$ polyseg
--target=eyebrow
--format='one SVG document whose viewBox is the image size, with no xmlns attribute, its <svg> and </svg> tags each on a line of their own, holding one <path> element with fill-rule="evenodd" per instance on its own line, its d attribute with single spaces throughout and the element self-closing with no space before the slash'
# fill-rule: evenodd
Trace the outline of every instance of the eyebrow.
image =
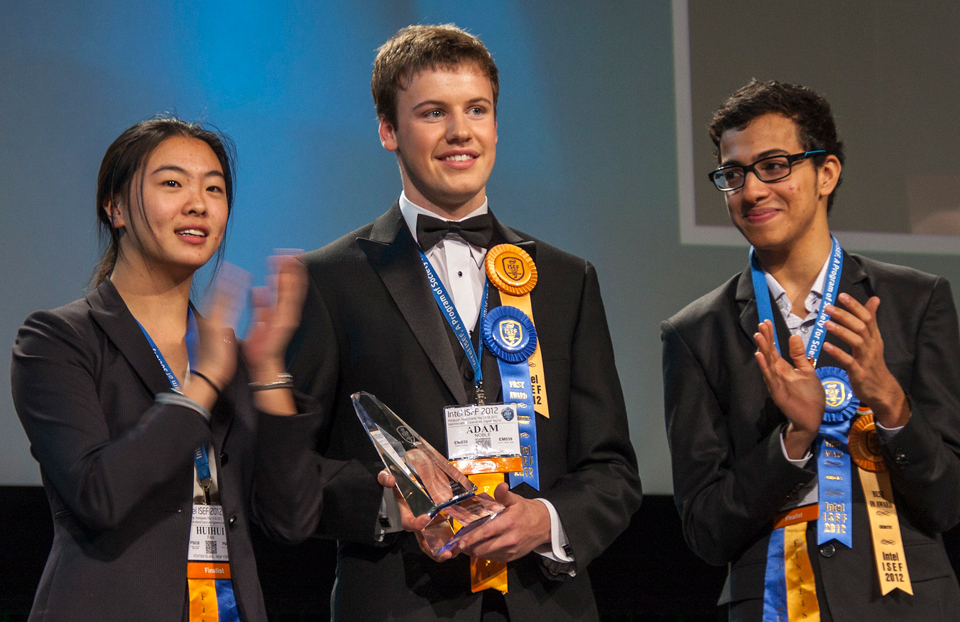
<svg viewBox="0 0 960 622">
<path fill-rule="evenodd" d="M 789 154 L 789 152 L 780 148 L 776 148 L 772 149 L 769 149 L 759 154 L 753 161 L 754 163 L 762 159 L 773 156 Z M 744 164 L 738 160 L 727 160 L 720 163 L 720 167 L 735 166 L 741 166 Z"/>
<path fill-rule="evenodd" d="M 150 174 L 151 176 L 161 172 L 168 171 L 178 173 L 189 177 L 189 173 L 181 167 L 174 165 L 162 165 L 153 170 Z M 203 175 L 204 178 L 214 177 L 218 177 L 225 180 L 225 177 L 221 171 L 211 170 Z"/>
<path fill-rule="evenodd" d="M 446 107 L 450 105 L 448 102 L 437 100 L 426 100 L 413 107 L 414 112 L 424 107 Z M 478 103 L 485 103 L 488 105 L 492 106 L 492 102 L 486 97 L 476 97 L 467 102 L 468 105 L 474 105 Z"/>
</svg>

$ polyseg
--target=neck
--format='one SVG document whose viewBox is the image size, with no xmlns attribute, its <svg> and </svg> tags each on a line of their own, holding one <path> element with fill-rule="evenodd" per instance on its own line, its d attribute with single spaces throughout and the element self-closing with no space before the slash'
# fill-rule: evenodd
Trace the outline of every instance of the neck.
<svg viewBox="0 0 960 622">
<path fill-rule="evenodd" d="M 755 253 L 763 268 L 772 275 L 784 289 L 792 303 L 795 315 L 804 315 L 805 301 L 831 251 L 832 240 L 829 234 L 804 244 L 796 244 L 789 248 L 781 249 L 755 249 Z"/>
<path fill-rule="evenodd" d="M 132 261 L 119 257 L 110 279 L 133 316 L 140 322 L 155 341 L 172 339 L 177 340 L 182 339 L 185 333 L 191 283 L 193 273 L 178 278 L 160 269 L 150 269 L 141 262 Z"/>
</svg>

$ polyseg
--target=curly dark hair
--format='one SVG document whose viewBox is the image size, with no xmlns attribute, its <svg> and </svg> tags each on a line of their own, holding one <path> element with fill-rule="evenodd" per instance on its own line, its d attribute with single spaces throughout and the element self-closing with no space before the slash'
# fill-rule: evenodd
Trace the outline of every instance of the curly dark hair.
<svg viewBox="0 0 960 622">
<path fill-rule="evenodd" d="M 742 129 L 754 119 L 768 113 L 779 113 L 793 120 L 797 127 L 798 137 L 804 150 L 823 150 L 827 153 L 812 158 L 817 167 L 822 166 L 827 156 L 834 155 L 843 166 L 844 160 L 843 141 L 838 138 L 836 123 L 829 104 L 825 98 L 808 87 L 773 80 L 763 81 L 753 79 L 747 84 L 733 92 L 715 112 L 708 126 L 710 137 L 717 147 L 717 156 L 719 162 L 719 145 L 722 134 L 729 129 Z M 832 206 L 842 179 L 842 171 L 836 187 L 828 199 L 828 214 Z"/>
</svg>

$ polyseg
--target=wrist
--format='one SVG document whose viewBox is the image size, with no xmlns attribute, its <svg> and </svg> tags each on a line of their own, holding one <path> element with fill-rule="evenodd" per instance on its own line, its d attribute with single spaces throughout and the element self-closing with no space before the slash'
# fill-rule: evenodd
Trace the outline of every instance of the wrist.
<svg viewBox="0 0 960 622">
<path fill-rule="evenodd" d="M 817 431 L 800 430 L 794 426 L 792 421 L 782 431 L 782 437 L 783 445 L 789 459 L 793 460 L 797 460 L 801 459 L 808 454 L 817 434 Z"/>
<path fill-rule="evenodd" d="M 890 396 L 885 399 L 879 401 L 875 404 L 868 404 L 873 411 L 876 422 L 888 429 L 896 428 L 904 426 L 909 420 L 911 412 L 908 401 L 904 392 L 900 389 L 898 384 L 896 391 L 892 392 Z"/>
<path fill-rule="evenodd" d="M 250 379 L 252 384 L 269 384 L 277 381 L 279 377 L 287 373 L 284 362 L 279 358 L 274 360 L 266 361 L 250 368 Z"/>
</svg>

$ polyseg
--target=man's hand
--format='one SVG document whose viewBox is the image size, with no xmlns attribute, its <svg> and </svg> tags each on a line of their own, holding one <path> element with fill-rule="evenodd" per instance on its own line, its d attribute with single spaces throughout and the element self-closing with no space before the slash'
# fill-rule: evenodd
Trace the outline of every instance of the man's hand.
<svg viewBox="0 0 960 622">
<path fill-rule="evenodd" d="M 825 410 L 825 395 L 820 379 L 806 357 L 802 339 L 798 336 L 791 336 L 789 340 L 789 354 L 795 366 L 790 365 L 777 351 L 774 339 L 774 326 L 768 319 L 758 326 L 758 332 L 753 336 L 758 348 L 755 355 L 771 397 L 790 422 L 784 440 L 784 446 L 789 457 L 794 460 L 802 458 L 808 451 L 818 432 Z"/>
<path fill-rule="evenodd" d="M 872 409 L 878 423 L 887 428 L 895 428 L 905 425 L 910 417 L 909 404 L 901 387 L 886 365 L 883 355 L 884 346 L 876 320 L 876 313 L 881 301 L 877 296 L 871 297 L 864 306 L 844 292 L 837 297 L 847 310 L 829 304 L 824 310 L 832 317 L 826 324 L 827 330 L 850 346 L 852 353 L 848 354 L 838 347 L 829 343 L 824 344 L 823 349 L 834 357 L 849 376 L 854 393 L 866 405 Z"/>
<path fill-rule="evenodd" d="M 494 498 L 507 509 L 494 518 L 465 536 L 458 544 L 460 550 L 470 556 L 494 561 L 507 562 L 519 559 L 541 545 L 551 541 L 551 524 L 549 512 L 544 504 L 539 501 L 526 499 L 510 491 L 507 483 L 500 483 L 494 491 Z"/>
<path fill-rule="evenodd" d="M 446 551 L 437 556 L 432 553 L 421 531 L 429 524 L 431 519 L 428 515 L 414 516 L 406 502 L 400 494 L 396 486 L 396 480 L 388 470 L 384 469 L 378 473 L 378 483 L 385 488 L 390 488 L 393 492 L 398 505 L 401 517 L 401 524 L 404 530 L 414 534 L 422 551 L 435 561 L 442 562 L 454 557 L 457 553 L 453 551 Z"/>
</svg>

